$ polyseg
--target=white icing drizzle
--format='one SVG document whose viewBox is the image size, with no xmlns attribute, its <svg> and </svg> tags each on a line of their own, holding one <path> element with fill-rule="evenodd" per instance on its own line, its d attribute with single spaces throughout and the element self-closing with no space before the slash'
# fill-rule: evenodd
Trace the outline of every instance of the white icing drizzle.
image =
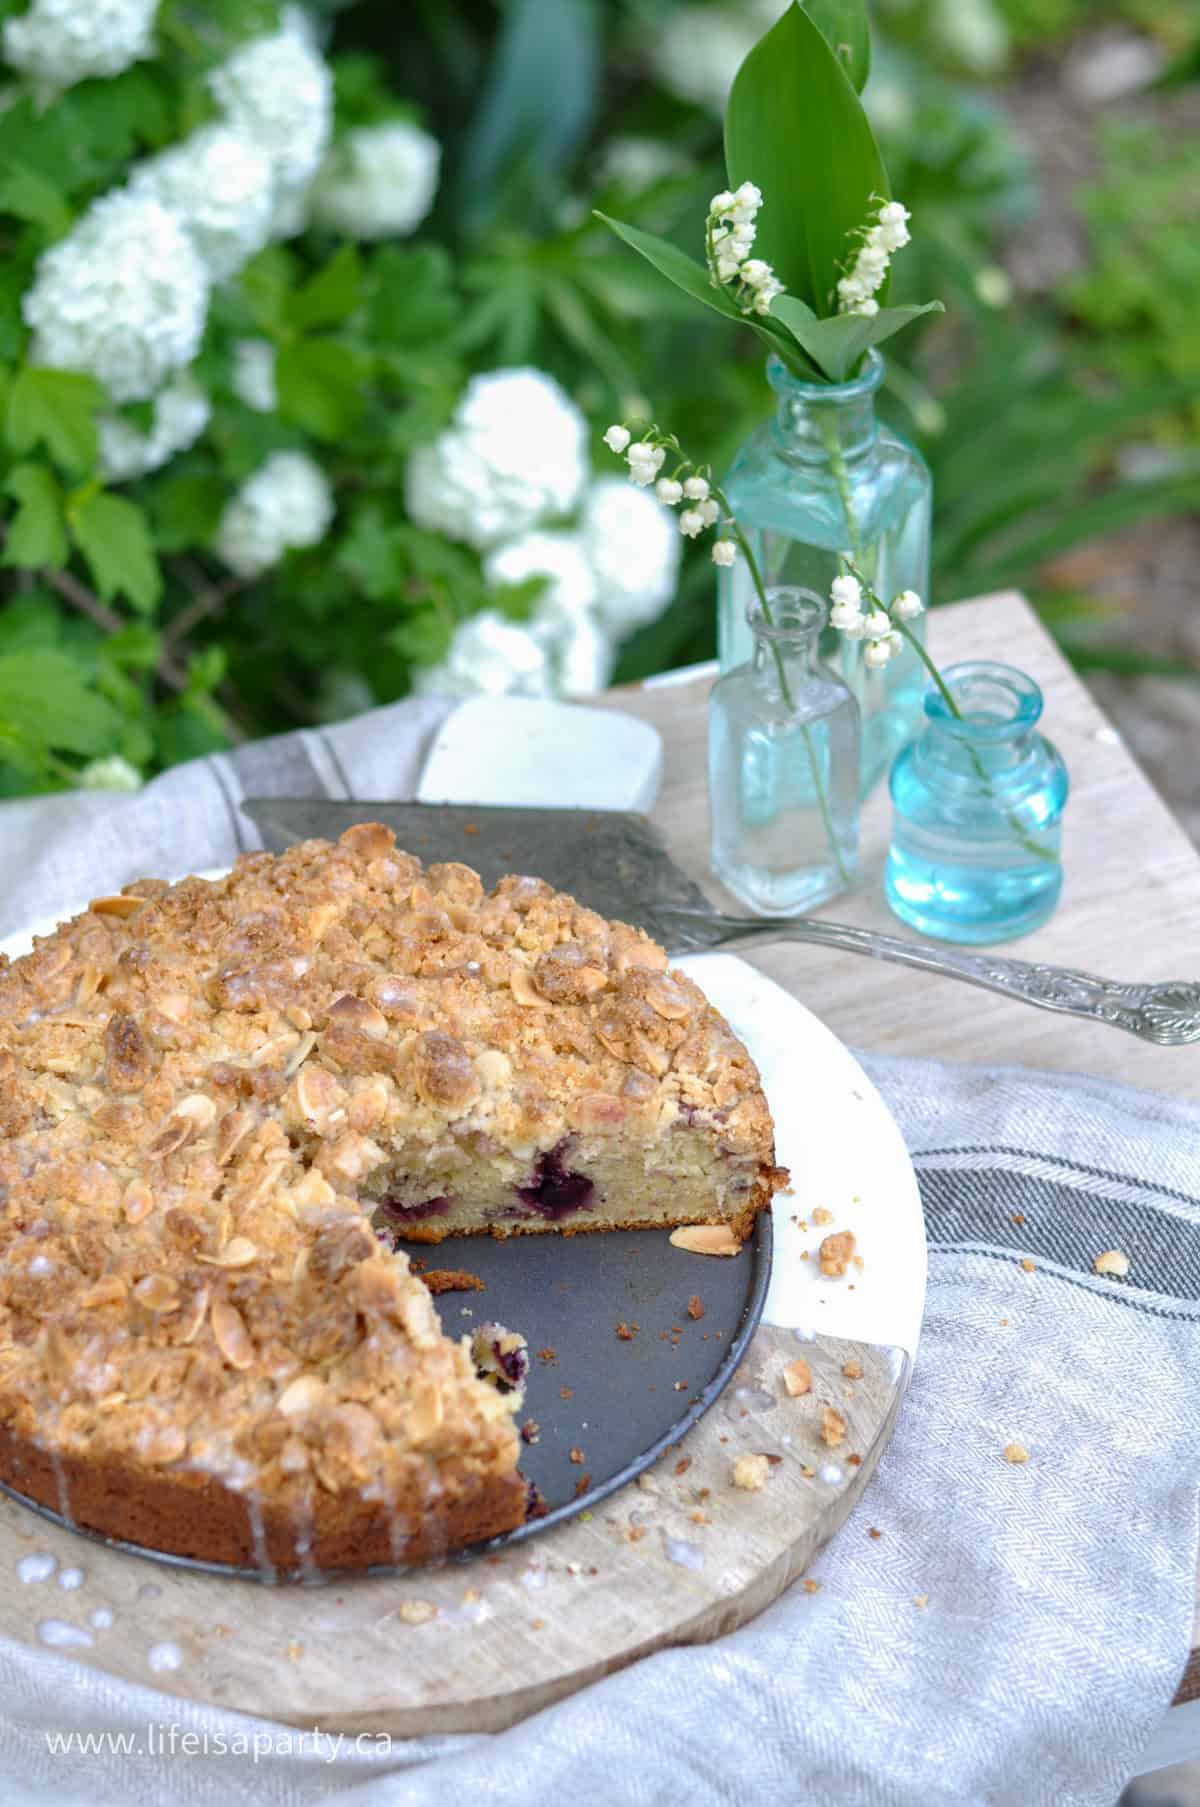
<svg viewBox="0 0 1200 1807">
<path fill-rule="evenodd" d="M 86 1578 L 85 1572 L 82 1568 L 71 1567 L 61 1570 L 58 1576 L 58 1585 L 65 1590 L 72 1591 L 82 1587 Z"/>
<path fill-rule="evenodd" d="M 180 1669 L 184 1661 L 183 1651 L 177 1643 L 170 1641 L 162 1641 L 151 1646 L 147 1653 L 147 1663 L 154 1672 L 168 1672 Z"/>
<path fill-rule="evenodd" d="M 663 1541 L 664 1553 L 668 1560 L 678 1565 L 694 1571 L 700 1571 L 704 1566 L 704 1554 L 700 1546 L 693 1542 L 668 1536 L 664 1532 Z"/>
<path fill-rule="evenodd" d="M 840 1466 L 829 1462 L 821 1467 L 818 1473 L 819 1480 L 827 1485 L 837 1485 L 844 1479 L 844 1473 Z"/>
<path fill-rule="evenodd" d="M 35 1552 L 21 1557 L 16 1564 L 16 1573 L 20 1581 L 24 1584 L 38 1583 L 48 1579 L 57 1567 L 57 1560 L 52 1554 L 45 1552 Z"/>
<path fill-rule="evenodd" d="M 39 1622 L 36 1629 L 39 1640 L 47 1646 L 59 1648 L 82 1647 L 90 1647 L 95 1643 L 92 1635 L 86 1630 L 61 1620 L 50 1618 Z"/>
<path fill-rule="evenodd" d="M 89 1624 L 98 1629 L 108 1629 L 113 1625 L 115 1616 L 112 1608 L 102 1606 L 94 1609 L 89 1616 Z"/>
<path fill-rule="evenodd" d="M 262 1580 L 268 1584 L 274 1584 L 277 1579 L 277 1571 L 268 1554 L 261 1500 L 258 1490 L 246 1489 L 245 1496 L 255 1562 Z"/>
</svg>

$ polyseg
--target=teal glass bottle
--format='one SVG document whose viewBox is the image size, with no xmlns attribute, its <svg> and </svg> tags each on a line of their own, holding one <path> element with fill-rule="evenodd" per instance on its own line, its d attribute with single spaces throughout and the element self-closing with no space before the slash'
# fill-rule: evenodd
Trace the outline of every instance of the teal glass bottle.
<svg viewBox="0 0 1200 1807">
<path fill-rule="evenodd" d="M 893 832 L 885 870 L 885 895 L 895 915 L 926 936 L 959 943 L 988 944 L 1026 934 L 1051 916 L 1062 889 L 1061 824 L 1069 787 L 1066 767 L 1059 753 L 1037 729 L 1044 702 L 1038 685 L 1024 673 L 1002 663 L 979 661 L 950 666 L 941 676 L 962 715 L 957 719 L 935 687 L 924 698 L 925 732 L 899 755 L 892 769 Z"/>
<path fill-rule="evenodd" d="M 881 355 L 871 350 L 857 379 L 840 385 L 813 384 L 798 379 L 774 356 L 767 361 L 767 376 L 777 398 L 776 413 L 737 453 L 723 487 L 754 553 L 765 584 L 802 586 L 828 598 L 841 550 L 852 551 L 863 573 L 884 601 L 909 588 L 928 601 L 931 479 L 922 458 L 901 436 L 877 420 L 874 399 L 885 369 Z M 918 656 L 908 647 L 879 672 L 865 667 L 863 642 L 837 641 L 831 633 L 826 644 L 861 709 L 860 795 L 868 794 L 919 725 L 924 676 Z M 722 671 L 729 671 L 750 658 L 752 636 L 746 621 L 754 590 L 745 560 L 720 572 L 718 588 L 718 652 Z M 923 617 L 913 627 L 924 633 Z"/>
<path fill-rule="evenodd" d="M 820 661 L 817 649 L 828 611 L 821 597 L 794 587 L 769 590 L 770 622 L 756 600 L 750 618 L 751 657 L 718 679 L 709 698 L 709 791 L 712 870 L 750 911 L 760 914 L 798 915 L 849 888 L 857 871 L 859 728 L 857 704 L 839 675 Z"/>
</svg>

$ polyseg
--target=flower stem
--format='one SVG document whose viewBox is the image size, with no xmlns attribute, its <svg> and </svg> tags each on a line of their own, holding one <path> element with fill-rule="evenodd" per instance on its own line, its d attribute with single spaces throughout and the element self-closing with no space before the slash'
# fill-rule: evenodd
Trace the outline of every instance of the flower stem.
<svg viewBox="0 0 1200 1807">
<path fill-rule="evenodd" d="M 847 467 L 832 410 L 818 405 L 816 410 L 821 433 L 844 512 L 851 548 L 856 563 L 862 562 L 861 540 L 856 515 L 854 510 Z"/>
<path fill-rule="evenodd" d="M 930 675 L 953 717 L 961 722 L 965 719 L 935 663 L 917 637 L 909 629 L 903 619 L 894 619 L 894 625 L 917 653 Z M 1040 860 L 1053 862 L 1057 856 L 1030 836 L 1011 809 L 1005 809 L 1005 818 L 1016 841 L 1028 852 Z M 986 793 L 994 802 L 998 802 L 991 780 L 976 748 L 968 742 L 966 749 L 977 776 L 983 785 Z M 875 602 L 874 592 L 867 590 Z"/>
<path fill-rule="evenodd" d="M 836 836 L 810 730 L 807 723 L 801 723 L 801 729 L 815 792 L 826 836 L 842 885 L 849 888 L 850 879 Z M 721 490 L 714 485 L 711 492 L 724 510 L 750 574 L 764 619 L 768 626 L 774 626 L 774 620 L 759 566 L 748 540 Z M 771 644 L 785 706 L 794 714 L 796 707 L 788 682 L 785 665 L 780 647 L 773 639 Z"/>
</svg>

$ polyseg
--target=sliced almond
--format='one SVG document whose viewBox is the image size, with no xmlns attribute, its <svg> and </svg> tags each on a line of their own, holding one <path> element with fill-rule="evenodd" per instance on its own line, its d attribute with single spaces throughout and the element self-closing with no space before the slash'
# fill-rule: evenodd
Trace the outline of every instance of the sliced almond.
<svg viewBox="0 0 1200 1807">
<path fill-rule="evenodd" d="M 387 1020 L 377 1008 L 367 1001 L 351 994 L 343 994 L 334 1001 L 329 1010 L 329 1019 L 331 1023 L 357 1030 L 375 1039 L 383 1039 L 388 1033 Z"/>
<path fill-rule="evenodd" d="M 213 1333 L 219 1351 L 228 1365 L 239 1370 L 247 1369 L 254 1363 L 255 1349 L 244 1322 L 236 1307 L 228 1299 L 218 1298 L 213 1301 L 211 1314 Z"/>
<path fill-rule="evenodd" d="M 1124 1278 L 1128 1276 L 1131 1266 L 1130 1259 L 1123 1251 L 1112 1249 L 1099 1254 L 1094 1261 L 1094 1271 L 1100 1275 Z"/>
<path fill-rule="evenodd" d="M 681 987 L 668 977 L 663 976 L 655 979 L 646 985 L 644 994 L 646 1002 L 657 1015 L 668 1021 L 682 1021 L 691 1016 L 691 1004 Z"/>
<path fill-rule="evenodd" d="M 254 1126 L 254 1119 L 250 1111 L 231 1109 L 223 1116 L 218 1129 L 216 1159 L 219 1166 L 228 1165 L 239 1147 Z"/>
<path fill-rule="evenodd" d="M 533 1009 L 544 1010 L 550 1008 L 548 1001 L 537 991 L 531 974 L 522 964 L 514 963 L 510 971 L 509 982 L 514 999 L 521 1007 Z"/>
<path fill-rule="evenodd" d="M 317 1035 L 310 1031 L 302 1035 L 300 1041 L 289 1057 L 283 1071 L 285 1079 L 290 1079 L 300 1068 L 317 1043 Z"/>
<path fill-rule="evenodd" d="M 140 897 L 120 894 L 102 897 L 92 900 L 88 907 L 92 913 L 120 918 L 128 918 L 142 908 L 146 900 Z"/>
<path fill-rule="evenodd" d="M 190 1344 L 200 1331 L 207 1314 L 210 1295 L 208 1286 L 201 1286 L 184 1306 L 177 1324 L 177 1341 L 181 1344 Z"/>
<path fill-rule="evenodd" d="M 159 1312 L 172 1309 L 178 1302 L 178 1291 L 175 1281 L 165 1274 L 155 1273 L 144 1277 L 133 1286 L 134 1297 L 149 1310 Z"/>
<path fill-rule="evenodd" d="M 138 1224 L 151 1214 L 154 1208 L 154 1196 L 149 1186 L 142 1180 L 135 1178 L 130 1181 L 125 1190 L 123 1201 L 124 1216 L 130 1224 Z"/>
<path fill-rule="evenodd" d="M 416 1625 L 427 1623 L 438 1616 L 438 1607 L 430 1601 L 416 1599 L 409 1599 L 402 1602 L 398 1610 L 400 1618 L 406 1623 Z"/>
<path fill-rule="evenodd" d="M 217 1111 L 216 1102 L 209 1096 L 202 1093 L 194 1093 L 179 1101 L 174 1108 L 172 1115 L 181 1118 L 198 1129 L 204 1129 L 211 1125 L 215 1119 Z"/>
<path fill-rule="evenodd" d="M 304 1374 L 291 1381 L 276 1402 L 276 1409 L 283 1415 L 290 1418 L 305 1415 L 323 1403 L 329 1393 L 326 1384 L 316 1375 Z"/>
<path fill-rule="evenodd" d="M 727 1224 L 715 1225 L 691 1225 L 679 1227 L 671 1233 L 670 1241 L 673 1246 L 697 1254 L 715 1256 L 737 1256 L 743 1247 Z"/>
<path fill-rule="evenodd" d="M 443 1421 L 444 1405 L 441 1392 L 428 1380 L 417 1382 L 414 1387 L 409 1416 L 409 1430 L 413 1441 L 419 1444 L 435 1434 Z"/>
<path fill-rule="evenodd" d="M 223 1268 L 234 1269 L 249 1266 L 258 1258 L 259 1251 L 255 1243 L 244 1237 L 235 1237 L 224 1245 L 216 1255 L 196 1254 L 196 1261 Z"/>
</svg>

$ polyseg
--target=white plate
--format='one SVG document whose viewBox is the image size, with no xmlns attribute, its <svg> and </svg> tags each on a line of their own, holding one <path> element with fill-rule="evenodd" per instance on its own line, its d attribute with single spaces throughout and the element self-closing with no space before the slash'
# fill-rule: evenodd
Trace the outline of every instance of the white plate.
<svg viewBox="0 0 1200 1807">
<path fill-rule="evenodd" d="M 735 955 L 714 953 L 686 956 L 676 963 L 698 983 L 748 1047 L 759 1069 L 776 1127 L 776 1159 L 790 1170 L 793 1190 L 775 1200 L 773 1273 L 762 1321 L 795 1329 L 804 1336 L 820 1334 L 898 1348 L 915 1357 L 923 1310 L 926 1274 L 926 1244 L 917 1182 L 902 1137 L 884 1102 L 849 1051 L 802 1003 Z M 838 1279 L 822 1278 L 816 1254 L 825 1234 L 852 1229 L 863 1265 Z M 47 934 L 74 912 L 65 911 L 0 942 L 0 952 L 15 958 L 29 950 L 34 934 Z M 814 1223 L 813 1212 L 824 1210 L 831 1217 Z M 224 873 L 213 869 L 198 876 L 215 879 Z"/>
</svg>

